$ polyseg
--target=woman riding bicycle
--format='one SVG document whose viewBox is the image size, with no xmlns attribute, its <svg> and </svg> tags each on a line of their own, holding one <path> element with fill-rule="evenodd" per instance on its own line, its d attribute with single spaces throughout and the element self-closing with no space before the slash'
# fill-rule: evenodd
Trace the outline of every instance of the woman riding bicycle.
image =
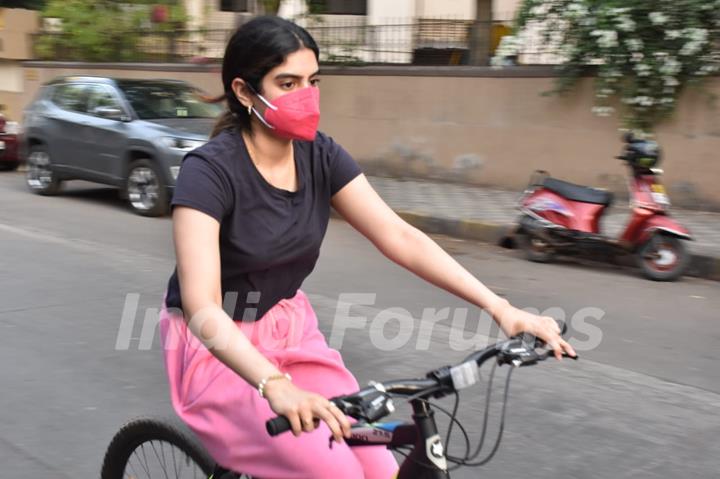
<svg viewBox="0 0 720 479">
<path fill-rule="evenodd" d="M 170 279 L 161 318 L 161 331 L 173 407 L 221 466 L 264 478 L 390 478 L 398 467 L 391 453 L 382 447 L 351 448 L 341 441 L 350 431 L 350 421 L 327 398 L 354 392 L 359 387 L 336 350 L 330 349 L 320 331 L 312 307 L 299 287 L 314 268 L 328 223 L 331 206 L 391 260 L 432 283 L 488 311 L 507 335 L 529 332 L 546 341 L 558 356 L 573 349 L 561 338 L 555 321 L 518 310 L 484 286 L 427 236 L 398 217 L 374 191 L 351 156 L 329 136 L 317 131 L 319 116 L 318 46 L 306 30 L 278 17 L 258 17 L 240 27 L 229 40 L 223 61 L 222 78 L 228 108 L 207 144 L 187 154 L 183 162 L 172 201 L 177 268 Z M 265 432 L 265 420 L 284 414 L 291 422 L 294 434 L 272 438 Z M 329 448 L 330 433 L 338 442 Z"/>
</svg>

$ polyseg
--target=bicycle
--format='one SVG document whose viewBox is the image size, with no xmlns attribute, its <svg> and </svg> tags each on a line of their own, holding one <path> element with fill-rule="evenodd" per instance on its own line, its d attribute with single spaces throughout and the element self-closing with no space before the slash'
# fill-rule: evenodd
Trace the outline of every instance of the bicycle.
<svg viewBox="0 0 720 479">
<path fill-rule="evenodd" d="M 473 353 L 456 365 L 442 367 L 428 372 L 424 378 L 388 381 L 383 383 L 373 383 L 356 393 L 331 399 L 345 414 L 357 420 L 346 443 L 350 446 L 382 445 L 405 456 L 395 479 L 449 479 L 451 471 L 460 467 L 479 467 L 489 462 L 498 449 L 502 438 L 512 368 L 506 377 L 498 436 L 490 453 L 483 460 L 476 461 L 483 447 L 487 430 L 492 383 L 497 366 L 509 365 L 519 367 L 535 365 L 551 356 L 552 352 L 537 338 L 526 335 L 510 338 Z M 227 470 L 216 464 L 187 428 L 176 420 L 141 418 L 129 422 L 114 436 L 106 452 L 100 479 L 149 478 L 181 478 L 186 466 L 195 465 L 192 477 L 203 477 L 211 479 L 252 479 L 244 474 Z M 469 438 L 465 429 L 456 418 L 459 404 L 458 392 L 480 382 L 479 370 L 482 365 L 493 358 L 497 359 L 489 376 L 484 415 L 484 421 L 479 443 L 471 455 Z M 412 422 L 396 421 L 378 422 L 395 411 L 394 400 L 399 398 L 409 402 L 413 410 Z M 444 444 L 448 444 L 455 424 L 465 437 L 465 456 L 446 455 Z M 279 416 L 267 421 L 267 432 L 274 436 L 290 430 L 290 424 L 286 417 Z M 450 424 L 443 444 L 435 419 L 433 407 L 450 417 Z M 455 400 L 452 413 L 429 401 L 455 394 Z M 173 448 L 171 457 L 166 457 L 164 443 Z M 176 449 L 184 456 L 178 465 Z M 560 322 L 563 335 L 567 327 Z M 167 469 L 172 458 L 172 470 Z"/>
</svg>

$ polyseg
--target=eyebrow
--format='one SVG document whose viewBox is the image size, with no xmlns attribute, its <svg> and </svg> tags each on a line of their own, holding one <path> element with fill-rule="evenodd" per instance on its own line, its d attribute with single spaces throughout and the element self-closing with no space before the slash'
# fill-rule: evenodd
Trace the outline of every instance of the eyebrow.
<svg viewBox="0 0 720 479">
<path fill-rule="evenodd" d="M 289 73 L 281 73 L 275 76 L 275 80 L 284 79 L 302 79 L 302 76 L 300 75 Z M 318 70 L 309 76 L 311 78 L 315 76 L 316 76 L 321 72 Z"/>
</svg>

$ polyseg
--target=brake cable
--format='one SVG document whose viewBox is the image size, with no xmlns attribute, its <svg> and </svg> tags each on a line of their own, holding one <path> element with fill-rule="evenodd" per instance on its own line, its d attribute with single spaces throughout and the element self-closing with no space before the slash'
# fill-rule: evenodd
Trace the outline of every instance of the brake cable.
<svg viewBox="0 0 720 479">
<path fill-rule="evenodd" d="M 509 395 L 509 384 L 514 368 L 509 369 L 506 380 L 503 397 L 503 404 L 501 413 L 501 417 L 498 434 L 495 445 L 488 455 L 482 460 L 476 463 L 465 461 L 462 463 L 464 466 L 477 467 L 483 466 L 489 462 L 498 450 L 503 436 L 506 413 L 507 403 Z M 474 459 L 479 453 L 481 448 L 478 448 L 474 455 L 469 458 Z M 487 424 L 487 420 L 484 428 Z M 489 397 L 488 402 L 489 404 Z"/>
</svg>

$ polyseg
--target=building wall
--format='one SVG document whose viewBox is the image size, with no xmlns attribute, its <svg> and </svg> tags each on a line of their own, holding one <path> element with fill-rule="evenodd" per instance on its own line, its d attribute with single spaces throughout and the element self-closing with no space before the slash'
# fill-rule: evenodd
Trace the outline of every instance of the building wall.
<svg viewBox="0 0 720 479">
<path fill-rule="evenodd" d="M 534 169 L 544 169 L 568 181 L 608 188 L 621 193 L 625 190 L 625 171 L 621 162 L 614 159 L 622 147 L 616 118 L 598 118 L 591 113 L 593 96 L 592 79 L 588 78 L 567 97 L 543 96 L 554 84 L 549 70 L 511 69 L 499 72 L 488 68 L 339 68 L 325 67 L 322 87 L 322 129 L 332 135 L 353 154 L 369 173 L 428 178 L 521 190 Z M 703 208 L 720 208 L 720 160 L 720 109 L 711 106 L 707 94 L 691 89 L 682 99 L 677 114 L 657 130 L 657 137 L 664 150 L 666 181 L 675 204 Z M 114 70 L 84 67 L 81 73 L 128 77 L 185 79 L 214 94 L 221 92 L 219 72 L 177 67 L 173 70 Z M 61 74 L 78 74 L 78 69 L 41 67 L 31 63 L 26 67 L 24 100 L 30 98 L 42 82 Z M 706 85 L 710 92 L 720 96 L 720 78 L 714 78 Z"/>
<path fill-rule="evenodd" d="M 0 103 L 3 114 L 10 120 L 18 119 L 23 105 L 27 101 L 24 97 L 24 90 L 23 69 L 21 65 L 21 60 L 32 59 L 32 51 L 31 34 L 37 32 L 39 25 L 38 12 L 32 10 L 0 8 Z"/>
<path fill-rule="evenodd" d="M 0 8 L 0 59 L 24 60 L 32 58 L 32 46 L 30 34 L 38 31 L 38 12 L 24 9 L 18 9 Z"/>
</svg>

